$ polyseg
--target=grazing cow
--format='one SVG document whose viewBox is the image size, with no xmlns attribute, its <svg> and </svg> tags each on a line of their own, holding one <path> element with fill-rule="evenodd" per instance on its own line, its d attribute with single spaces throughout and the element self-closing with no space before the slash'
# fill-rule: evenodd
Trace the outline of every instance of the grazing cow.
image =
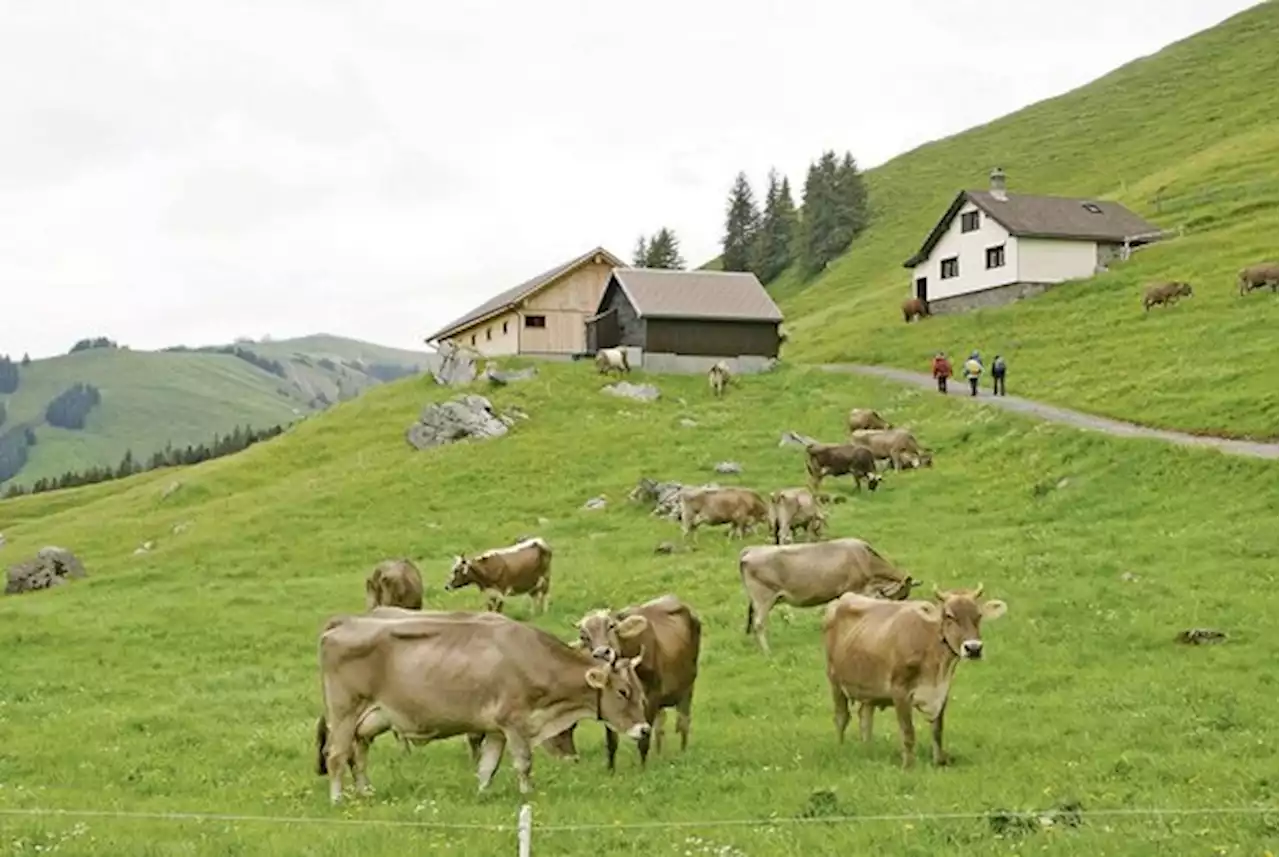
<svg viewBox="0 0 1280 857">
<path fill-rule="evenodd" d="M 905 324 L 909 323 L 915 318 L 922 319 L 929 316 L 930 312 L 927 303 L 918 298 L 910 298 L 903 302 L 901 308 Z"/>
<path fill-rule="evenodd" d="M 329 775 L 331 802 L 341 801 L 343 768 L 350 764 L 358 792 L 370 791 L 366 770 L 368 741 L 389 729 L 419 744 L 477 732 L 484 735 L 477 772 L 481 793 L 488 788 L 505 746 L 510 745 L 521 792 L 529 793 L 532 749 L 575 723 L 592 716 L 636 741 L 648 734 L 644 688 L 635 672 L 639 659 L 602 663 L 538 628 L 495 614 L 442 617 L 428 613 L 415 617 L 344 616 L 330 621 L 320 636 L 319 653 L 325 711 L 317 726 L 317 772 Z"/>
<path fill-rule="evenodd" d="M 673 595 L 666 594 L 636 606 L 629 606 L 614 612 L 602 609 L 588 613 L 577 624 L 579 639 L 572 644 L 591 652 L 599 661 L 611 662 L 617 658 L 640 658 L 636 672 L 644 686 L 647 704 L 644 717 L 651 725 L 650 735 L 640 738 L 638 745 L 642 768 L 646 763 L 651 737 L 657 753 L 661 754 L 664 740 L 665 708 L 676 708 L 677 730 L 681 738 L 681 753 L 687 748 L 691 716 L 691 706 L 700 655 L 701 621 L 693 610 Z M 607 767 L 614 770 L 618 742 L 614 732 L 606 731 Z"/>
<path fill-rule="evenodd" d="M 923 449 L 909 430 L 900 428 L 888 430 L 857 430 L 850 433 L 850 442 L 867 447 L 878 460 L 888 460 L 895 470 L 912 469 L 922 467 L 932 467 L 933 455 Z"/>
<path fill-rule="evenodd" d="M 875 492 L 883 477 L 877 470 L 876 457 L 868 447 L 859 443 L 833 444 L 813 443 L 805 446 L 807 472 L 810 478 L 810 489 L 816 493 L 820 487 L 823 477 L 830 476 L 851 475 L 858 490 L 862 491 L 862 482 L 866 481 L 870 490 Z"/>
<path fill-rule="evenodd" d="M 961 659 L 981 659 L 983 648 L 979 627 L 982 618 L 995 619 L 1006 613 L 1007 605 L 998 599 L 978 604 L 983 588 L 981 584 L 974 590 L 933 591 L 937 603 L 926 601 L 888 602 L 848 593 L 828 605 L 824 614 L 823 635 L 838 740 L 842 742 L 850 718 L 849 703 L 857 701 L 862 741 L 871 741 L 874 710 L 894 706 L 902 738 L 902 766 L 909 769 L 914 763 L 913 708 L 922 711 L 931 722 L 934 765 L 946 765 L 948 758 L 942 747 L 943 721 L 954 673 Z"/>
<path fill-rule="evenodd" d="M 1144 293 L 1143 302 L 1144 312 L 1148 312 L 1152 306 L 1161 305 L 1171 305 L 1177 302 L 1180 297 L 1190 297 L 1193 293 L 1191 285 L 1185 282 L 1176 281 L 1149 285 Z"/>
<path fill-rule="evenodd" d="M 895 567 L 862 539 L 842 538 L 824 542 L 775 546 L 753 546 L 741 550 L 739 564 L 741 578 L 749 600 L 745 633 L 754 633 L 763 653 L 769 654 L 766 632 L 768 615 L 778 601 L 797 607 L 810 607 L 824 604 L 850 591 L 893 600 L 905 599 L 918 582 Z"/>
<path fill-rule="evenodd" d="M 552 550 L 544 539 L 536 537 L 520 541 L 508 547 L 492 549 L 470 558 L 457 554 L 444 590 L 450 591 L 473 584 L 487 594 L 487 610 L 502 613 L 504 598 L 511 595 L 530 595 L 538 613 L 545 613 L 551 582 Z"/>
<path fill-rule="evenodd" d="M 1238 274 L 1238 282 L 1239 294 L 1243 296 L 1254 289 L 1268 287 L 1275 293 L 1280 282 L 1280 269 L 1275 261 L 1248 266 L 1240 270 Z"/>
<path fill-rule="evenodd" d="M 398 560 L 386 560 L 377 564 L 366 580 L 366 609 L 371 610 L 380 606 L 402 607 L 412 610 L 421 610 L 423 603 L 423 585 L 420 572 L 408 558 Z"/>
<path fill-rule="evenodd" d="M 620 375 L 631 372 L 626 351 L 619 348 L 605 348 L 597 351 L 595 362 L 599 374 L 605 374 L 615 371 Z"/>
<path fill-rule="evenodd" d="M 805 487 L 776 490 L 771 497 L 770 521 L 774 544 L 788 544 L 792 542 L 794 531 L 799 530 L 808 532 L 815 541 L 821 539 L 825 533 L 827 525 L 826 515 L 817 497 Z"/>
<path fill-rule="evenodd" d="M 713 525 L 730 524 L 727 534 L 728 539 L 737 534 L 742 537 L 757 524 L 768 525 L 769 506 L 758 492 L 741 487 L 707 488 L 684 487 L 680 495 L 680 510 L 682 534 L 686 540 L 692 535 L 696 538 L 696 528 L 703 524 Z"/>
<path fill-rule="evenodd" d="M 852 408 L 848 416 L 848 431 L 863 429 L 882 430 L 893 428 L 890 424 L 873 409 Z"/>
<path fill-rule="evenodd" d="M 722 396 L 733 377 L 726 361 L 719 360 L 710 369 L 708 373 L 709 384 L 714 395 L 718 397 Z"/>
</svg>

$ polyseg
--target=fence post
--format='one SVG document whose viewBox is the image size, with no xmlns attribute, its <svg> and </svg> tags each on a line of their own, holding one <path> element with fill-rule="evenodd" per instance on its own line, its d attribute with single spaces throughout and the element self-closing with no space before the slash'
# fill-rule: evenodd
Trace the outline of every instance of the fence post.
<svg viewBox="0 0 1280 857">
<path fill-rule="evenodd" d="M 523 804 L 519 809 L 517 829 L 518 843 L 518 857 L 531 857 L 532 817 L 532 807 L 528 804 Z"/>
</svg>

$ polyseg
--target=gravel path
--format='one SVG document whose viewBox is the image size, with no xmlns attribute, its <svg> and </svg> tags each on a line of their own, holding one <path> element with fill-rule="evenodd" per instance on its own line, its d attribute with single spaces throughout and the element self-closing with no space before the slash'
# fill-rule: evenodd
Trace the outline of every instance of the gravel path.
<svg viewBox="0 0 1280 857">
<path fill-rule="evenodd" d="M 1118 436 L 1150 438 L 1188 446 L 1214 448 L 1229 454 L 1275 459 L 1280 458 L 1280 444 L 1195 435 L 1187 433 L 1151 428 L 1054 406 L 1014 396 L 997 397 L 991 394 L 989 378 L 985 374 L 976 400 L 1046 420 Z M 890 367 L 849 364 L 824 364 L 818 367 L 826 371 L 862 374 L 933 389 L 937 386 L 930 375 Z M 968 383 L 962 378 L 952 378 L 948 386 L 948 395 L 970 397 Z"/>
</svg>

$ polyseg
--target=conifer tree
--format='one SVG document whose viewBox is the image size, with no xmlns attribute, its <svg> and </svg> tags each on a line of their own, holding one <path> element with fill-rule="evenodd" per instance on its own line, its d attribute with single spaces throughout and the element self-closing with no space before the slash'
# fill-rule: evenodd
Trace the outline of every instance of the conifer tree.
<svg viewBox="0 0 1280 857">
<path fill-rule="evenodd" d="M 685 263 L 679 252 L 679 241 L 674 231 L 662 226 L 649 242 L 645 267 L 661 269 L 683 270 Z"/>
<path fill-rule="evenodd" d="M 760 280 L 766 285 L 776 279 L 792 262 L 792 244 L 797 222 L 797 215 L 788 180 L 785 176 L 779 179 L 776 170 L 771 170 L 762 221 L 754 243 L 752 269 Z"/>
<path fill-rule="evenodd" d="M 722 261 L 722 270 L 739 272 L 751 270 L 752 251 L 760 223 L 760 217 L 748 179 L 744 172 L 739 172 L 732 187 L 726 209 L 726 222 L 725 233 L 722 243 L 723 250 Z"/>
</svg>

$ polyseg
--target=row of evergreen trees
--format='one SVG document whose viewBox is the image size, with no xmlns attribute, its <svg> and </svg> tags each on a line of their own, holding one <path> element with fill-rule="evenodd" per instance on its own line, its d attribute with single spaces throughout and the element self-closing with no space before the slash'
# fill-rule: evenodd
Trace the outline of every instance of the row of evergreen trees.
<svg viewBox="0 0 1280 857">
<path fill-rule="evenodd" d="M 100 391 L 94 385 L 77 382 L 50 401 L 46 407 L 45 418 L 48 423 L 56 427 L 75 430 L 83 429 L 88 415 L 101 401 Z"/>
<path fill-rule="evenodd" d="M 104 336 L 93 338 L 87 338 L 79 340 L 73 345 L 69 352 L 72 354 L 82 351 L 100 348 L 109 348 L 114 349 L 119 347 L 117 342 Z"/>
<path fill-rule="evenodd" d="M 676 270 L 684 270 L 686 262 L 680 254 L 679 241 L 674 231 L 666 227 L 662 227 L 652 237 L 640 236 L 633 252 L 632 265 L 638 268 L 652 268 Z"/>
<path fill-rule="evenodd" d="M 869 224 L 870 215 L 864 179 L 851 153 L 846 152 L 842 158 L 829 149 L 809 166 L 803 191 L 803 211 L 797 211 L 788 179 L 771 169 L 762 211 L 758 205 L 746 174 L 741 172 L 736 176 L 727 204 L 722 266 L 725 271 L 750 271 L 767 285 L 795 262 L 806 277 L 818 273 L 847 249 L 851 243 Z"/>
<path fill-rule="evenodd" d="M 12 361 L 8 355 L 0 355 L 0 394 L 11 394 L 17 390 L 20 382 L 20 378 L 18 365 Z M 23 365 L 29 364 L 29 358 L 24 356 Z"/>
<path fill-rule="evenodd" d="M 280 425 L 258 431 L 247 425 L 235 428 L 229 435 L 215 435 L 211 442 L 175 448 L 170 444 L 155 453 L 144 463 L 134 457 L 131 450 L 127 450 L 119 464 L 114 467 L 107 466 L 93 467 L 83 471 L 67 472 L 58 477 L 37 479 L 29 488 L 13 484 L 5 492 L 5 498 L 28 494 L 32 494 L 123 478 L 138 473 L 166 467 L 194 464 L 238 452 L 253 444 L 279 435 L 285 428 Z M 0 436 L 0 482 L 14 474 L 5 475 L 6 442 L 10 435 Z M 21 444 L 21 464 L 25 464 L 27 442 Z M 34 444 L 33 434 L 28 440 Z M 14 473 L 22 468 L 20 463 Z M 18 445 L 10 443 L 16 450 Z"/>
<path fill-rule="evenodd" d="M 36 437 L 31 428 L 23 426 L 16 426 L 7 432 L 0 434 L 0 482 L 6 481 L 16 475 L 25 465 L 28 459 L 28 448 L 36 444 Z"/>
</svg>

